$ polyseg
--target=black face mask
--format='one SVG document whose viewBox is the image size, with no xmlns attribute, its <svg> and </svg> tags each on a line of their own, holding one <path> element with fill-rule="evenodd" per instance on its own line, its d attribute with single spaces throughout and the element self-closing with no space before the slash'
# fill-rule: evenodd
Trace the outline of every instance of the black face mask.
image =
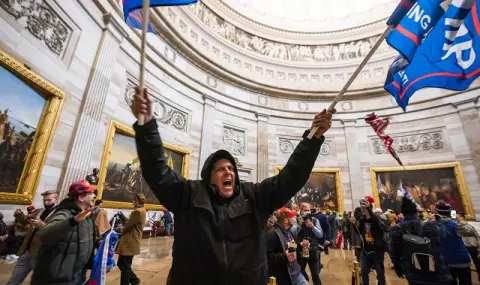
<svg viewBox="0 0 480 285">
<path fill-rule="evenodd" d="M 53 208 L 54 206 L 55 208 L 55 204 L 50 204 L 52 205 L 44 205 L 45 209 L 47 209 L 48 210 Z"/>
</svg>

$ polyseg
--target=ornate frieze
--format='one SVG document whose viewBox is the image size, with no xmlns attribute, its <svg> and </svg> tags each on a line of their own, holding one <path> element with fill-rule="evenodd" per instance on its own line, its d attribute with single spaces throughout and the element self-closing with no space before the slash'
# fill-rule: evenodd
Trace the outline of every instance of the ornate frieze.
<svg viewBox="0 0 480 285">
<path fill-rule="evenodd" d="M 195 4 L 188 6 L 192 13 L 204 24 L 220 36 L 240 47 L 266 56 L 285 60 L 300 61 L 324 61 L 347 60 L 355 58 L 363 58 L 367 54 L 378 39 L 379 35 L 360 40 L 337 44 L 329 45 L 297 45 L 278 42 L 273 41 L 256 36 L 246 32 L 226 21 L 200 1 Z M 384 40 L 377 53 L 389 50 L 389 47 Z"/>
<path fill-rule="evenodd" d="M 285 138 L 280 137 L 279 140 L 279 147 L 280 153 L 285 154 L 289 154 L 293 153 L 294 150 L 300 141 L 299 139 Z M 320 152 L 320 154 L 324 156 L 328 156 L 333 155 L 332 145 L 332 141 L 330 140 L 325 140 L 321 147 Z"/>
<path fill-rule="evenodd" d="M 244 130 L 237 129 L 229 126 L 223 125 L 222 140 L 224 148 L 228 150 L 235 156 L 245 156 L 246 152 L 246 134 Z"/>
<path fill-rule="evenodd" d="M 188 113 L 173 106 L 155 97 L 151 96 L 152 104 L 152 111 L 153 117 L 159 122 L 168 125 L 172 126 L 178 130 L 187 131 Z M 134 89 L 136 85 L 132 82 L 128 80 L 127 87 L 125 93 L 125 101 L 130 107 L 135 93 Z"/>
<path fill-rule="evenodd" d="M 58 56 L 62 56 L 64 53 L 72 34 L 72 29 L 55 11 L 49 4 L 48 1 L 42 0 L 0 0 L 0 7 L 12 16 L 13 16 L 17 23 L 24 27 L 28 32 L 46 45 L 48 49 Z"/>
<path fill-rule="evenodd" d="M 441 130 L 425 132 L 424 133 L 407 135 L 393 135 L 392 138 L 394 139 L 393 148 L 399 153 L 409 152 L 426 151 L 438 149 L 442 149 L 444 147 L 443 138 L 443 134 Z M 373 151 L 376 154 L 382 154 L 388 152 L 386 151 L 383 141 L 379 138 L 373 136 L 370 140 Z"/>
</svg>

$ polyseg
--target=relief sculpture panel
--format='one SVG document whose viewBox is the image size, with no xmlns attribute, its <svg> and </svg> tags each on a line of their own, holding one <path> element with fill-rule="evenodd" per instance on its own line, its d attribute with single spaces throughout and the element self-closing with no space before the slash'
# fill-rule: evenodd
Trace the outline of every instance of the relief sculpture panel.
<svg viewBox="0 0 480 285">
<path fill-rule="evenodd" d="M 155 97 L 151 96 L 152 104 L 152 111 L 153 117 L 160 123 L 172 126 L 177 129 L 183 131 L 187 131 L 188 113 L 187 113 L 164 102 Z M 127 106 L 131 106 L 133 98 L 135 94 L 135 90 L 134 89 L 136 85 L 132 82 L 128 81 L 125 93 L 125 102 L 129 105 Z"/>
<path fill-rule="evenodd" d="M 436 131 L 424 132 L 424 133 L 408 135 L 399 135 L 393 136 L 394 142 L 392 146 L 396 152 L 401 153 L 409 152 L 426 151 L 440 149 L 444 148 L 443 135 L 441 129 Z M 373 152 L 376 154 L 380 154 L 387 153 L 383 141 L 379 138 L 373 136 L 370 140 Z"/>
<path fill-rule="evenodd" d="M 292 153 L 300 141 L 300 140 L 296 139 L 286 138 L 279 138 L 279 149 L 281 154 L 286 154 L 288 155 Z M 331 155 L 333 154 L 332 145 L 332 141 L 327 139 L 328 140 L 325 140 L 321 147 L 320 151 L 320 155 L 327 156 Z"/>
<path fill-rule="evenodd" d="M 379 37 L 379 35 L 359 40 L 344 43 L 328 45 L 301 45 L 287 44 L 273 41 L 256 36 L 242 30 L 221 18 L 203 3 L 200 1 L 195 4 L 187 6 L 198 19 L 217 34 L 230 42 L 243 48 L 266 56 L 285 60 L 300 61 L 324 61 L 347 60 L 355 58 L 363 58 L 371 49 Z M 390 49 L 384 40 L 377 52 L 384 52 Z"/>
<path fill-rule="evenodd" d="M 233 128 L 229 126 L 223 126 L 223 131 L 222 140 L 224 148 L 228 150 L 235 156 L 245 156 L 246 152 L 245 153 L 246 147 L 245 143 L 246 141 L 246 136 L 245 131 Z"/>
<path fill-rule="evenodd" d="M 48 47 L 48 49 L 58 56 L 63 56 L 69 41 L 72 35 L 72 29 L 55 11 L 49 4 L 48 1 L 42 0 L 0 0 L 0 7 L 14 18 L 16 22 L 25 28 L 29 33 L 42 42 Z"/>
</svg>

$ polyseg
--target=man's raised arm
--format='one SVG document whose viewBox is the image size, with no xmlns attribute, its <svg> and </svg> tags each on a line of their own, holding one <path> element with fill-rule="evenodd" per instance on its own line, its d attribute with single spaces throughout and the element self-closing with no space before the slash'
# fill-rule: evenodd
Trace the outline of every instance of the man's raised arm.
<svg viewBox="0 0 480 285">
<path fill-rule="evenodd" d="M 132 104 L 132 111 L 137 118 L 139 114 L 145 114 L 145 123 L 142 127 L 137 124 L 134 125 L 137 151 L 140 161 L 143 176 L 151 189 L 155 194 L 161 203 L 170 211 L 176 213 L 187 206 L 189 199 L 189 189 L 186 179 L 181 175 L 177 173 L 168 166 L 164 147 L 158 129 L 156 121 L 152 119 L 151 115 L 151 103 L 146 94 L 137 91 Z"/>
<path fill-rule="evenodd" d="M 315 127 L 319 127 L 315 135 L 312 139 L 308 139 L 308 131 L 305 132 L 302 140 L 295 149 L 285 166 L 276 176 L 268 178 L 259 184 L 256 191 L 257 203 L 257 207 L 263 210 L 266 215 L 271 214 L 274 210 L 283 206 L 305 185 L 308 180 L 320 151 L 321 146 L 325 139 L 323 135 L 331 126 L 331 119 L 336 110 L 335 109 L 327 111 L 325 110 L 315 116 L 311 130 Z"/>
</svg>

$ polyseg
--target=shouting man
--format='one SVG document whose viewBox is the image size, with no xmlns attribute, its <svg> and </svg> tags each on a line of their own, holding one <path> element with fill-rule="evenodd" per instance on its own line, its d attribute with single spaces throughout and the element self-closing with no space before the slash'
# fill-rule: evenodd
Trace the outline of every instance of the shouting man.
<svg viewBox="0 0 480 285">
<path fill-rule="evenodd" d="M 266 254 L 266 232 L 267 219 L 274 210 L 280 208 L 301 189 L 308 179 L 324 140 L 323 134 L 330 128 L 332 115 L 336 110 L 324 110 L 315 116 L 311 128 L 318 127 L 313 139 L 308 139 L 309 130 L 305 131 L 303 138 L 280 173 L 259 183 L 240 182 L 234 157 L 227 150 L 218 150 L 206 159 L 201 172 L 201 180 L 188 180 L 168 167 L 165 152 L 156 121 L 151 118 L 152 105 L 144 89 L 141 93 L 138 88 L 132 104 L 132 111 L 135 116 L 144 115 L 145 122 L 144 126 L 135 125 L 137 150 L 140 160 L 144 178 L 161 203 L 175 214 L 175 237 L 173 247 L 173 260 L 167 283 L 171 285 L 181 285 L 193 283 L 201 285 L 219 285 L 223 284 L 236 285 L 265 285 L 268 281 L 268 274 Z"/>
</svg>

